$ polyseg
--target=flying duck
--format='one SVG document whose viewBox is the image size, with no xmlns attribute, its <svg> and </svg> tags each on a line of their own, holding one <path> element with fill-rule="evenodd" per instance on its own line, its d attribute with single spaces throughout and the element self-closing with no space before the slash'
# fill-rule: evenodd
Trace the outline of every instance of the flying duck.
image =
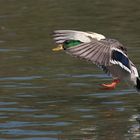
<svg viewBox="0 0 140 140">
<path fill-rule="evenodd" d="M 140 90 L 140 79 L 137 68 L 136 67 L 129 58 L 127 54 L 127 50 L 118 40 L 114 39 L 107 38 L 103 35 L 93 32 L 87 32 L 71 30 L 56 30 L 53 35 L 55 42 L 58 46 L 52 50 L 54 51 L 65 50 L 66 52 L 67 53 L 75 57 L 81 58 L 91 62 L 95 64 L 99 67 L 106 73 L 112 76 L 113 80 L 112 83 L 108 84 L 102 84 L 102 86 L 106 89 L 114 89 L 119 82 L 124 80 L 131 84 L 132 85 L 138 90 Z"/>
</svg>

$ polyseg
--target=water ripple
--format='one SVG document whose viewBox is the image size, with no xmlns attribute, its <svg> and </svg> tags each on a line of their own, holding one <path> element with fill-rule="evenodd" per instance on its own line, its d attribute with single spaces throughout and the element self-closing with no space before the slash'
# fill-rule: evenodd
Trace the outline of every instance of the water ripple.
<svg viewBox="0 0 140 140">
<path fill-rule="evenodd" d="M 138 92 L 134 89 L 128 89 L 119 91 L 114 91 L 110 90 L 112 91 L 108 91 L 106 92 L 107 91 L 95 93 L 85 94 L 81 96 L 86 96 L 91 97 L 89 96 L 94 96 L 98 98 L 106 98 L 114 96 L 124 95 L 137 93 Z"/>
<path fill-rule="evenodd" d="M 8 80 L 17 81 L 30 80 L 39 79 L 43 77 L 41 76 L 22 76 L 18 77 L 0 77 L 0 81 L 10 81 Z"/>
<path fill-rule="evenodd" d="M 12 108 L 8 107 L 10 108 L 7 107 L 5 108 L 0 108 L 0 111 L 4 111 L 13 112 L 34 112 L 38 111 L 38 109 L 26 108 L 14 108 L 10 107 Z"/>
<path fill-rule="evenodd" d="M 71 78 L 69 77 L 76 78 L 110 78 L 108 75 L 104 74 L 57 74 L 58 77 L 67 78 Z"/>
<path fill-rule="evenodd" d="M 38 137 L 26 138 L 22 138 L 19 140 L 58 140 L 58 138 L 54 138 L 48 137 L 48 136 L 43 138 L 42 136 L 40 137 L 36 138 Z"/>
<path fill-rule="evenodd" d="M 37 130 L 29 130 L 15 129 L 2 129 L 4 130 L 0 130 L 0 133 L 3 134 L 19 136 L 22 135 L 34 136 L 47 135 L 56 135 L 61 134 L 61 131 L 43 131 L 39 130 L 41 131 Z"/>
</svg>

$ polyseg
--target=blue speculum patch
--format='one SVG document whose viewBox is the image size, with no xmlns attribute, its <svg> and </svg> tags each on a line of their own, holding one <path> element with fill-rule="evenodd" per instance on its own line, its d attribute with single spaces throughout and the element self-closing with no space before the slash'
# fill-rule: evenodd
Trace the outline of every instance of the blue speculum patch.
<svg viewBox="0 0 140 140">
<path fill-rule="evenodd" d="M 113 50 L 112 53 L 112 59 L 116 61 L 118 61 L 128 68 L 129 69 L 130 69 L 129 60 L 125 55 L 120 52 L 119 52 L 115 50 Z"/>
</svg>

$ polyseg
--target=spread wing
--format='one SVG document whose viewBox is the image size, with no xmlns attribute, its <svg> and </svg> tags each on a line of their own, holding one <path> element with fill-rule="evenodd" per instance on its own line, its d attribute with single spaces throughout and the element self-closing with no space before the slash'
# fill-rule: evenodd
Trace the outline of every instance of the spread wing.
<svg viewBox="0 0 140 140">
<path fill-rule="evenodd" d="M 105 45 L 107 44 L 98 41 L 94 39 L 92 39 L 92 41 L 88 43 L 83 43 L 74 47 L 69 47 L 71 48 L 66 49 L 66 52 L 76 57 L 82 58 L 92 62 L 93 63 L 97 64 L 98 65 L 102 65 L 106 66 L 109 65 L 110 61 L 111 53 L 110 45 Z"/>
<path fill-rule="evenodd" d="M 91 32 L 85 32 L 69 30 L 58 30 L 54 32 L 54 40 L 55 40 L 57 44 L 62 44 L 66 41 L 73 40 L 77 40 L 81 41 L 81 44 L 71 47 L 67 48 L 65 51 L 69 54 L 76 57 L 84 59 L 90 61 L 95 64 L 101 67 L 104 71 L 108 72 L 108 71 L 107 67 L 111 65 L 117 65 L 128 72 L 131 73 L 131 70 L 130 61 L 127 55 L 127 51 L 125 47 L 118 41 L 114 39 L 108 39 L 103 36 L 103 35 Z"/>
<path fill-rule="evenodd" d="M 73 47 L 67 49 L 66 52 L 76 57 L 82 58 L 92 62 L 93 63 L 104 68 L 106 68 L 107 71 L 107 66 L 114 65 L 118 65 L 123 69 L 130 73 L 131 73 L 131 68 L 130 61 L 126 53 L 126 49 L 118 42 L 114 42 L 114 40 L 104 40 L 98 41 L 93 39 L 90 43 L 84 43 L 80 45 Z"/>
</svg>

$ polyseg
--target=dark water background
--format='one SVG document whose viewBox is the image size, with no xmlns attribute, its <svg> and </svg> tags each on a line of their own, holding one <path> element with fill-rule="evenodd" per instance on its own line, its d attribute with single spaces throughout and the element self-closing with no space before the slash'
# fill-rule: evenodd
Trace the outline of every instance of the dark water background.
<svg viewBox="0 0 140 140">
<path fill-rule="evenodd" d="M 140 0 L 88 0 L 84 1 L 78 0 L 0 0 L 0 140 L 10 139 L 27 140 L 140 140 L 140 133 L 138 120 L 140 111 L 140 95 L 134 89 L 127 87 L 125 83 L 120 84 L 114 91 L 104 91 L 99 89 L 99 84 L 106 82 L 110 82 L 111 79 L 95 66 L 83 61 L 71 57 L 62 52 L 60 53 L 55 53 L 50 50 L 55 46 L 52 39 L 52 31 L 56 29 L 73 29 L 87 31 L 94 31 L 119 40 L 128 47 L 128 52 L 130 57 L 139 69 L 140 67 Z"/>
</svg>

